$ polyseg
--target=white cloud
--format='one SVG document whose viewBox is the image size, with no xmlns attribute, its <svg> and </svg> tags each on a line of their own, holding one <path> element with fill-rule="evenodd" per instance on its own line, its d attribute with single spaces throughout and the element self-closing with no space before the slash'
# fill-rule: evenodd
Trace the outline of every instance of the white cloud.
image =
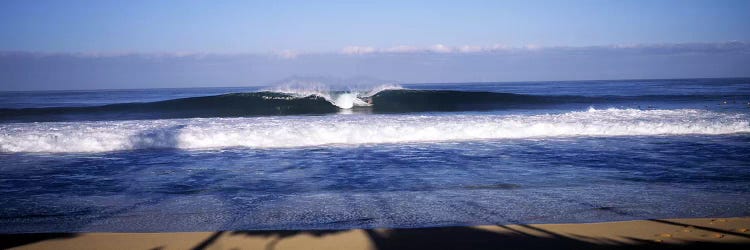
<svg viewBox="0 0 750 250">
<path fill-rule="evenodd" d="M 465 46 L 462 46 L 458 47 L 458 51 L 462 53 L 473 53 L 485 51 L 486 49 L 485 47 L 479 46 L 463 45 Z"/>
<path fill-rule="evenodd" d="M 439 53 L 450 53 L 454 51 L 454 49 L 448 46 L 446 46 L 442 44 L 437 44 L 430 47 L 429 46 L 429 51 Z"/>
<path fill-rule="evenodd" d="M 527 50 L 539 50 L 543 48 L 544 47 L 542 47 L 538 45 L 532 44 L 528 44 L 523 47 L 523 48 Z"/>
<path fill-rule="evenodd" d="M 402 45 L 401 45 L 381 50 L 382 52 L 391 53 L 411 53 L 423 51 L 425 50 L 414 46 Z"/>
<path fill-rule="evenodd" d="M 277 56 L 278 56 L 285 59 L 292 59 L 297 58 L 300 54 L 297 52 L 290 50 L 284 50 L 277 53 L 276 52 Z"/>
<path fill-rule="evenodd" d="M 501 44 L 496 44 L 488 46 L 472 45 L 466 45 L 455 47 L 442 44 L 436 44 L 430 46 L 422 47 L 407 45 L 402 45 L 386 48 L 378 48 L 367 46 L 347 46 L 341 50 L 341 54 L 352 55 L 357 55 L 377 53 L 424 53 L 428 52 L 433 53 L 472 53 L 489 52 L 516 49 L 525 49 L 529 50 L 536 49 L 540 49 L 543 47 L 535 46 L 527 46 L 519 48 L 514 48 Z"/>
<path fill-rule="evenodd" d="M 357 55 L 368 54 L 376 52 L 376 50 L 374 47 L 366 46 L 347 46 L 341 50 L 341 53 L 349 55 Z"/>
</svg>

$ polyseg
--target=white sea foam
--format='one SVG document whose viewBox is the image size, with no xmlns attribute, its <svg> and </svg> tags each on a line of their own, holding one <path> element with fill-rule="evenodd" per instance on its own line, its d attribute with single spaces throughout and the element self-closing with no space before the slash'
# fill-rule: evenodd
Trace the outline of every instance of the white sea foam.
<svg viewBox="0 0 750 250">
<path fill-rule="evenodd" d="M 283 93 L 301 98 L 313 95 L 321 97 L 337 107 L 344 109 L 350 109 L 356 106 L 369 106 L 370 104 L 362 99 L 363 98 L 370 97 L 384 90 L 403 89 L 401 86 L 394 84 L 383 84 L 365 89 L 350 88 L 345 91 L 333 91 L 325 84 L 312 81 L 295 81 L 288 83 L 264 90 L 269 91 Z"/>
<path fill-rule="evenodd" d="M 487 139 L 585 136 L 619 136 L 750 133 L 750 126 L 747 115 L 720 113 L 703 110 L 682 109 L 678 110 L 591 109 L 587 111 L 536 115 L 453 115 L 346 115 L 242 118 L 209 118 L 161 120 L 81 122 L 22 123 L 0 124 L 0 152 L 95 152 L 149 148 L 177 148 L 186 149 L 236 147 L 264 148 L 283 147 L 298 147 L 339 144 L 399 143 L 406 142 L 451 141 Z"/>
</svg>

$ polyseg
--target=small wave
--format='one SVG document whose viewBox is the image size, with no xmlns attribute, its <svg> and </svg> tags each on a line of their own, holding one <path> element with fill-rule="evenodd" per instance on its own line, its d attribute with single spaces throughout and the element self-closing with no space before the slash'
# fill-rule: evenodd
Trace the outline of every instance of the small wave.
<svg viewBox="0 0 750 250">
<path fill-rule="evenodd" d="M 625 136 L 750 133 L 750 127 L 746 115 L 721 113 L 703 110 L 687 109 L 675 110 L 591 109 L 586 111 L 580 111 L 557 114 L 529 115 L 461 115 L 439 116 L 407 115 L 305 116 L 238 118 L 205 118 L 131 121 L 21 123 L 0 124 L 0 152 L 97 152 L 154 148 L 198 149 L 206 148 L 241 147 L 257 148 L 302 147 L 335 144 L 356 144 L 475 140 L 484 139 L 560 137 L 581 136 Z"/>
</svg>

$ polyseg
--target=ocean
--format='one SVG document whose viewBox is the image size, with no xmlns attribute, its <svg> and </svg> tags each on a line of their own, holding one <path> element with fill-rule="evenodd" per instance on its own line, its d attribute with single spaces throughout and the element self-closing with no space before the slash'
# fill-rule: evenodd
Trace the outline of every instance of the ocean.
<svg viewBox="0 0 750 250">
<path fill-rule="evenodd" d="M 522 223 L 578 223 L 657 218 L 750 216 L 750 78 L 728 79 L 689 79 L 380 85 L 331 87 L 324 84 L 265 87 L 66 91 L 0 92 L 0 233 L 37 232 L 131 232 L 304 229 L 397 228 Z"/>
</svg>

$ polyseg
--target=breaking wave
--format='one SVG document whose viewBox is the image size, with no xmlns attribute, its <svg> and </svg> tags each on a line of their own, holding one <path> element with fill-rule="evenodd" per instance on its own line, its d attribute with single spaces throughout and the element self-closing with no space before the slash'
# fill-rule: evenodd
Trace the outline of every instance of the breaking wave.
<svg viewBox="0 0 750 250">
<path fill-rule="evenodd" d="M 625 136 L 748 133 L 750 128 L 746 115 L 721 113 L 694 109 L 657 110 L 617 109 L 597 110 L 593 109 L 557 114 L 523 115 L 491 115 L 467 114 L 443 116 L 439 115 L 347 115 L 325 116 L 281 116 L 242 118 L 207 118 L 125 121 L 54 122 L 42 123 L 14 123 L 0 124 L 0 152 L 97 152 L 154 148 L 199 149 L 206 148 L 240 147 L 261 148 L 318 146 L 333 144 L 356 144 L 478 140 L 485 139 L 560 137 L 583 136 Z"/>
<path fill-rule="evenodd" d="M 0 109 L 0 122 L 94 121 L 101 120 L 131 120 L 154 119 L 229 117 L 242 117 L 333 114 L 343 110 L 364 111 L 368 113 L 401 113 L 435 111 L 447 112 L 452 111 L 481 111 L 490 110 L 547 108 L 552 106 L 569 104 L 588 105 L 599 103 L 614 104 L 626 102 L 635 103 L 643 103 L 656 100 L 663 101 L 686 102 L 712 100 L 720 100 L 726 96 L 677 95 L 649 96 L 561 96 L 441 90 L 416 90 L 404 89 L 396 85 L 382 85 L 368 90 L 331 91 L 321 88 L 291 88 L 287 87 L 271 89 L 259 92 L 225 94 L 221 95 L 184 98 L 153 102 L 108 104 L 100 106 Z"/>
</svg>

